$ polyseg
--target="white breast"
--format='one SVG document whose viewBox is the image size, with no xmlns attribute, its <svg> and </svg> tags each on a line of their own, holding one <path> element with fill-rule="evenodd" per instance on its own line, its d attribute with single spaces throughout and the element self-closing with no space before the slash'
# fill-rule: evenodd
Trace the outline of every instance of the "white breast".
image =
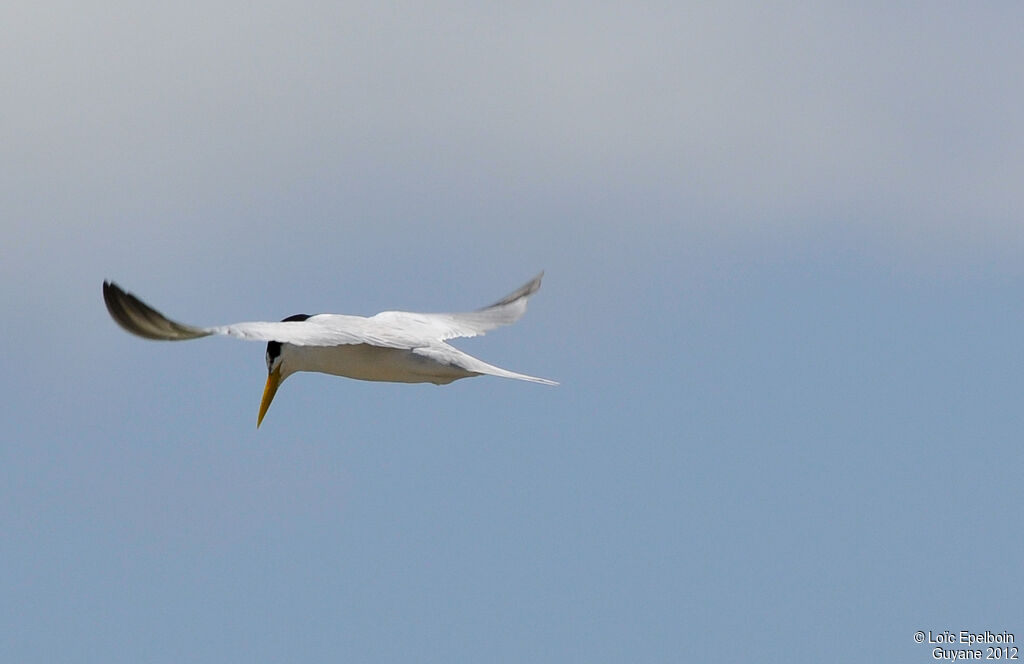
<svg viewBox="0 0 1024 664">
<path fill-rule="evenodd" d="M 442 363 L 404 349 L 387 348 L 363 344 L 332 346 L 298 346 L 282 344 L 282 366 L 291 372 L 302 371 L 313 371 L 361 380 L 410 383 L 430 382 L 436 384 L 446 384 L 461 378 L 480 375 L 456 366 Z"/>
</svg>

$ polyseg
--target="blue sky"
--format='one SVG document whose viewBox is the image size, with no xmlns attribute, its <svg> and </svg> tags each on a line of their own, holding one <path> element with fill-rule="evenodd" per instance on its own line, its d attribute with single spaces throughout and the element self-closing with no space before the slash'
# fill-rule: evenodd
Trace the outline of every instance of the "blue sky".
<svg viewBox="0 0 1024 664">
<path fill-rule="evenodd" d="M 0 300 L 4 307 L 0 527 L 0 660 L 69 662 L 474 661 L 930 661 L 931 646 L 914 644 L 915 630 L 1024 631 L 1020 530 L 1024 257 L 1021 9 L 1011 3 L 826 6 L 670 3 L 638 7 L 424 4 L 201 4 L 141 9 L 132 4 L 11 3 L 0 9 L 2 109 Z M 442 387 L 372 384 L 304 374 L 287 381 L 258 432 L 254 424 L 266 372 L 262 346 L 219 339 L 164 345 L 127 336 L 105 314 L 99 287 L 109 277 L 186 323 L 213 324 L 322 311 L 368 314 L 384 309 L 459 310 L 491 303 L 543 268 L 548 276 L 521 323 L 458 346 L 502 367 L 561 380 L 559 388 L 482 378 Z"/>
</svg>

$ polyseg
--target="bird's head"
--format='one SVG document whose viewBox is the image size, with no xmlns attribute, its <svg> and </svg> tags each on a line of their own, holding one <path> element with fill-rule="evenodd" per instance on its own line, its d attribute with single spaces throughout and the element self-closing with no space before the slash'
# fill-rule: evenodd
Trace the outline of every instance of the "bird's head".
<svg viewBox="0 0 1024 664">
<path fill-rule="evenodd" d="M 257 425 L 258 429 L 280 385 L 293 371 L 287 364 L 287 352 L 288 344 L 277 341 L 271 341 L 267 343 L 266 360 L 268 371 L 268 376 L 259 411 Z M 304 321 L 311 316 L 304 314 L 298 314 L 285 318 L 282 322 Z"/>
</svg>

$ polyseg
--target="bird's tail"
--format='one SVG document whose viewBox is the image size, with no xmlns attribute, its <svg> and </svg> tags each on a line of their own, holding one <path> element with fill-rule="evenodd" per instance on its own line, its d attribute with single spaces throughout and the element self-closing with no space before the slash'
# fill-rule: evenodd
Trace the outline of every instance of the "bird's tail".
<svg viewBox="0 0 1024 664">
<path fill-rule="evenodd" d="M 473 369 L 479 373 L 501 377 L 527 381 L 546 385 L 555 386 L 560 384 L 556 381 L 514 372 L 481 362 L 480 361 L 481 368 Z"/>
<path fill-rule="evenodd" d="M 526 381 L 547 385 L 556 386 L 558 382 L 547 379 L 510 371 L 487 363 L 472 356 L 447 344 L 439 344 L 435 346 L 422 347 L 414 349 L 413 352 L 433 359 L 444 364 L 449 364 L 457 366 L 467 371 L 482 375 L 489 375 Z"/>
</svg>

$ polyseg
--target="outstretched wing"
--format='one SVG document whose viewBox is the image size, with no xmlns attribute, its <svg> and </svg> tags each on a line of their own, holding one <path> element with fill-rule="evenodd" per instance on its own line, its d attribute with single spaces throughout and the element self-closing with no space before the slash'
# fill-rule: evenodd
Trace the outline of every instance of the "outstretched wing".
<svg viewBox="0 0 1024 664">
<path fill-rule="evenodd" d="M 542 272 L 512 293 L 491 305 L 475 311 L 462 313 L 418 313 L 395 311 L 382 312 L 369 318 L 368 321 L 392 328 L 406 330 L 410 333 L 425 339 L 444 340 L 459 337 L 471 337 L 483 335 L 489 330 L 516 322 L 525 314 L 528 298 L 539 289 L 544 273 Z"/>
<path fill-rule="evenodd" d="M 313 316 L 304 321 L 270 322 L 246 322 L 214 327 L 197 327 L 181 323 L 170 319 L 135 296 L 111 282 L 103 282 L 103 293 L 105 304 L 112 318 L 128 332 L 151 340 L 176 341 L 192 339 L 213 335 L 226 335 L 245 340 L 260 341 L 276 341 L 297 345 L 328 346 L 367 343 L 391 347 L 410 348 L 403 340 L 368 329 L 366 318 L 356 316 L 322 315 Z"/>
<path fill-rule="evenodd" d="M 109 313 L 118 324 L 129 332 L 148 339 L 174 341 L 193 339 L 213 335 L 225 335 L 252 341 L 274 341 L 306 346 L 330 346 L 360 344 L 407 349 L 425 347 L 450 338 L 478 336 L 496 327 L 513 323 L 525 313 L 527 300 L 540 287 L 542 272 L 525 285 L 492 305 L 473 312 L 461 313 L 426 314 L 392 311 L 380 313 L 370 318 L 336 314 L 318 314 L 301 321 L 263 322 L 245 322 L 213 327 L 196 327 L 171 320 L 132 294 L 125 291 L 112 282 L 103 282 L 103 296 Z"/>
</svg>

